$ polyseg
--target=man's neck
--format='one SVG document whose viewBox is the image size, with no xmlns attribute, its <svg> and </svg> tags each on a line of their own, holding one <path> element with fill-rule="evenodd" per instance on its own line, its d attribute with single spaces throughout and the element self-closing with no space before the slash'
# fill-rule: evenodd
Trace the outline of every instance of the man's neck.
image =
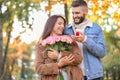
<svg viewBox="0 0 120 80">
<path fill-rule="evenodd" d="M 87 24 L 88 20 L 86 18 L 85 21 L 79 24 L 74 24 L 75 28 L 76 28 L 80 27 L 78 28 L 82 27 L 81 28 L 85 25 Z"/>
</svg>

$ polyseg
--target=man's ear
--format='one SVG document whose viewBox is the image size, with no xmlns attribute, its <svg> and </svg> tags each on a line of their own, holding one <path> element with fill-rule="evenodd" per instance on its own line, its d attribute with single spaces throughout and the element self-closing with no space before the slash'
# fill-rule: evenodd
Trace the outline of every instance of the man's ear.
<svg viewBox="0 0 120 80">
<path fill-rule="evenodd" d="M 88 7 L 84 6 L 83 5 L 83 10 L 85 15 L 89 14 L 88 13 Z"/>
<path fill-rule="evenodd" d="M 84 11 L 85 15 L 89 14 L 88 13 L 88 8 L 86 7 Z"/>
</svg>

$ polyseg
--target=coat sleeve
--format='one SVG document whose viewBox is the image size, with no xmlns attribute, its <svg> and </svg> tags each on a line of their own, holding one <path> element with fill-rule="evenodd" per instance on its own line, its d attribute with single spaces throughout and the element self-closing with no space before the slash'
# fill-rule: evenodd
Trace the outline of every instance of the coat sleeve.
<svg viewBox="0 0 120 80">
<path fill-rule="evenodd" d="M 42 52 L 44 51 L 44 48 L 42 46 L 38 45 L 36 45 L 36 51 L 35 64 L 35 68 L 36 72 L 40 75 L 49 75 L 58 74 L 58 67 L 57 63 L 52 62 L 52 63 L 48 61 L 46 62 L 45 63 L 45 58 L 46 58 L 43 54 L 46 54 Z"/>
<path fill-rule="evenodd" d="M 80 52 L 81 52 L 76 42 L 73 42 L 72 46 L 73 48 L 71 54 L 73 54 L 75 57 L 75 61 L 70 65 L 78 65 L 82 62 L 83 58 Z"/>
<path fill-rule="evenodd" d="M 71 46 L 72 46 L 72 47 L 71 51 L 64 51 L 62 52 L 62 56 L 66 56 L 70 54 L 74 55 L 75 62 L 74 60 L 73 63 L 69 64 L 71 65 L 78 65 L 82 62 L 83 58 L 80 52 L 80 50 L 76 42 L 73 42 Z"/>
</svg>

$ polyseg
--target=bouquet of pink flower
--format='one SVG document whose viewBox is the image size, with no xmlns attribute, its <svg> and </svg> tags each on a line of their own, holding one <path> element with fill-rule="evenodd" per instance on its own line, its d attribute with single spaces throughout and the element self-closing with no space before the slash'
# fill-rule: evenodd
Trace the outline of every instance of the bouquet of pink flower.
<svg viewBox="0 0 120 80">
<path fill-rule="evenodd" d="M 46 47 L 46 51 L 51 50 L 49 49 L 54 49 L 58 51 L 65 51 L 63 50 L 70 51 L 71 50 L 71 46 L 70 45 L 73 41 L 71 37 L 67 35 L 63 35 L 59 36 L 51 36 L 47 38 L 42 41 L 42 45 Z"/>
<path fill-rule="evenodd" d="M 47 38 L 42 41 L 42 45 L 46 47 L 46 50 L 44 51 L 49 51 L 50 49 L 54 49 L 60 52 L 61 51 L 65 51 L 63 50 L 70 51 L 72 47 L 70 46 L 72 45 L 70 45 L 73 41 L 71 37 L 67 35 L 62 35 L 60 36 L 51 36 Z M 64 68 L 60 69 L 58 76 L 58 80 L 64 80 L 64 79 L 63 75 L 61 71 L 67 68 L 65 67 L 67 66 L 63 67 Z"/>
</svg>

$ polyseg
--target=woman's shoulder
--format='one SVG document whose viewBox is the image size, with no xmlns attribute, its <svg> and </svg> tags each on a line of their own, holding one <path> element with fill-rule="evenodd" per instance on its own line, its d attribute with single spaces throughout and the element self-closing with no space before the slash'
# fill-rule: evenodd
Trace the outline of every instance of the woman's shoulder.
<svg viewBox="0 0 120 80">
<path fill-rule="evenodd" d="M 35 49 L 40 49 L 44 47 L 41 45 L 41 42 L 37 42 L 35 46 L 37 48 Z"/>
</svg>

